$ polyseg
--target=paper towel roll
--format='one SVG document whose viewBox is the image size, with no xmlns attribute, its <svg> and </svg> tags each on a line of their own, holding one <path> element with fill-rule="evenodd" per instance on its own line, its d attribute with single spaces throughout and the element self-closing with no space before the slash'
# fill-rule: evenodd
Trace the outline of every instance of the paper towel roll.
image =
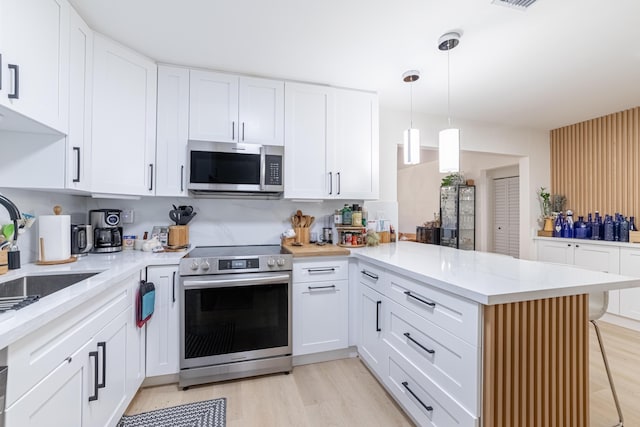
<svg viewBox="0 0 640 427">
<path fill-rule="evenodd" d="M 39 226 L 39 238 L 38 242 L 39 252 L 39 261 L 61 261 L 69 259 L 71 255 L 70 228 L 70 215 L 43 215 L 38 218 Z"/>
</svg>

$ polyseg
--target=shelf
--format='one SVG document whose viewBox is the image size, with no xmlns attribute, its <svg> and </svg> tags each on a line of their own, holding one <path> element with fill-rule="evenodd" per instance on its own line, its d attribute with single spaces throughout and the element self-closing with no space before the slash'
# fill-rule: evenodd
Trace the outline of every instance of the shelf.
<svg viewBox="0 0 640 427">
<path fill-rule="evenodd" d="M 363 244 L 359 245 L 355 245 L 337 244 L 337 246 L 348 248 L 355 248 L 364 247 L 367 246 Z"/>
<path fill-rule="evenodd" d="M 366 226 L 336 226 L 336 229 L 341 230 L 350 231 L 348 230 L 357 231 L 361 231 L 366 228 L 364 227 Z"/>
</svg>

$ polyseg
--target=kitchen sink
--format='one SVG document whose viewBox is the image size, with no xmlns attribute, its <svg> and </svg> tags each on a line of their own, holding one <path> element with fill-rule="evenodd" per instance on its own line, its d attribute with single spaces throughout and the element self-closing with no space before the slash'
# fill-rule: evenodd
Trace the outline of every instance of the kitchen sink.
<svg viewBox="0 0 640 427">
<path fill-rule="evenodd" d="M 100 273 L 98 272 L 90 273 L 56 274 L 46 275 L 30 275 L 0 283 L 0 298 L 37 295 L 44 297 Z"/>
</svg>

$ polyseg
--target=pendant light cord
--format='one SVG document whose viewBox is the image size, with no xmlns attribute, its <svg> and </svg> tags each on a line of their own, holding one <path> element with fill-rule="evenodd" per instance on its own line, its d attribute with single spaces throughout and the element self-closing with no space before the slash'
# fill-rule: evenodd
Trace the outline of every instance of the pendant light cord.
<svg viewBox="0 0 640 427">
<path fill-rule="evenodd" d="M 451 127 L 450 98 L 450 52 L 451 48 L 447 49 L 447 77 L 448 75 L 447 84 L 447 88 L 448 108 L 448 126 Z"/>
<path fill-rule="evenodd" d="M 413 82 L 411 82 L 410 85 L 410 128 L 413 128 L 412 120 L 412 116 L 413 112 L 412 107 L 413 103 L 412 98 L 412 88 Z"/>
</svg>

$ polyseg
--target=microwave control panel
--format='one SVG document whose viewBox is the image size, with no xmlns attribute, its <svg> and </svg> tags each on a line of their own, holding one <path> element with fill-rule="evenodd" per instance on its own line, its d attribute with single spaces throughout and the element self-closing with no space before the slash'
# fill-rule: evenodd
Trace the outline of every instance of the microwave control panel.
<svg viewBox="0 0 640 427">
<path fill-rule="evenodd" d="M 282 161 L 283 157 L 278 155 L 266 155 L 265 158 L 266 167 L 265 176 L 265 185 L 269 185 L 282 186 Z"/>
</svg>

